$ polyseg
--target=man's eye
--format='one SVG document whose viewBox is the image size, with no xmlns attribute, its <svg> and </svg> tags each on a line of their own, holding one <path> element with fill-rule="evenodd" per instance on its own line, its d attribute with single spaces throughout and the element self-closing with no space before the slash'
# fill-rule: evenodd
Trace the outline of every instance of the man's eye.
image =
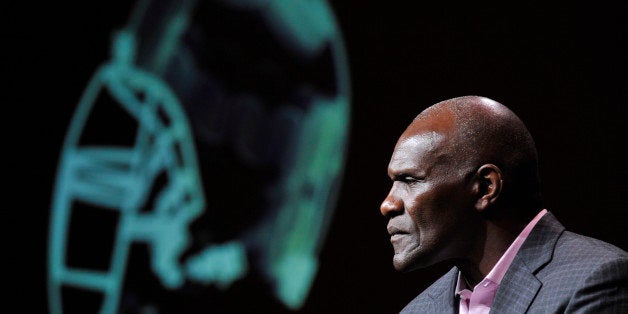
<svg viewBox="0 0 628 314">
<path fill-rule="evenodd" d="M 403 181 L 409 183 L 414 183 L 420 181 L 420 179 L 418 178 L 413 177 L 409 176 L 407 176 L 403 178 Z"/>
<path fill-rule="evenodd" d="M 395 181 L 401 182 L 403 183 L 410 184 L 418 182 L 423 181 L 423 177 L 407 176 L 400 175 L 402 176 L 397 176 L 392 180 Z"/>
</svg>

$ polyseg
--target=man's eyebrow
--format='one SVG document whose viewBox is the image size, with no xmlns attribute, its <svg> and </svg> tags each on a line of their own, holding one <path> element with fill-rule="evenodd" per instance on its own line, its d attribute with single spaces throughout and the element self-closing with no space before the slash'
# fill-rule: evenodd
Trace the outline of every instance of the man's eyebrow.
<svg viewBox="0 0 628 314">
<path fill-rule="evenodd" d="M 410 177 L 419 178 L 425 177 L 425 173 L 421 171 L 419 171 L 415 169 L 401 169 L 397 171 L 392 171 L 392 173 L 389 169 L 388 175 L 391 180 L 397 180 L 402 179 L 406 177 Z"/>
<path fill-rule="evenodd" d="M 387 174 L 388 177 L 393 181 L 397 179 L 401 176 L 403 172 L 395 171 L 393 171 L 389 170 Z"/>
</svg>

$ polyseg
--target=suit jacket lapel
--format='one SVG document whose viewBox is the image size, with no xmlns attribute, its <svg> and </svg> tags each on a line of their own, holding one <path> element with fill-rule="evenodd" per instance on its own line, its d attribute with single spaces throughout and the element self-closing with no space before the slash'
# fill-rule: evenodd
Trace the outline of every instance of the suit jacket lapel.
<svg viewBox="0 0 628 314">
<path fill-rule="evenodd" d="M 434 307 L 432 308 L 433 312 L 444 313 L 457 313 L 457 304 L 455 296 L 455 288 L 457 280 L 458 268 L 453 267 L 444 277 L 440 284 L 433 289 L 427 294 L 432 298 Z"/>
<path fill-rule="evenodd" d="M 565 229 L 549 211 L 536 225 L 526 239 L 503 278 L 501 282 L 493 303 L 491 307 L 491 312 L 498 313 L 507 312 L 522 313 L 526 312 L 542 285 L 535 275 L 537 271 L 550 262 L 553 254 L 555 245 L 560 235 Z"/>
</svg>

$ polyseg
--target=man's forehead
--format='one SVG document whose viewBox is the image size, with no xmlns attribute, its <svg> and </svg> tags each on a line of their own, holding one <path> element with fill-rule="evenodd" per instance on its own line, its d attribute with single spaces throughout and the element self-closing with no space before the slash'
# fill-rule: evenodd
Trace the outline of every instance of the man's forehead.
<svg viewBox="0 0 628 314">
<path fill-rule="evenodd" d="M 411 168 L 416 167 L 419 160 L 432 155 L 442 144 L 446 136 L 441 133 L 433 131 L 422 132 L 422 133 L 407 135 L 404 133 L 397 143 L 390 162 L 390 166 L 397 168 Z"/>
<path fill-rule="evenodd" d="M 455 115 L 449 107 L 439 106 L 441 107 L 433 107 L 429 108 L 420 114 L 408 127 L 403 134 L 409 136 L 431 131 L 445 134 L 453 132 L 454 126 Z"/>
<path fill-rule="evenodd" d="M 445 136 L 444 134 L 439 132 L 433 131 L 426 131 L 420 133 L 410 134 L 404 133 L 400 138 L 396 146 L 395 150 L 407 151 L 408 150 L 418 150 L 422 151 L 429 150 L 434 150 L 438 145 L 438 144 L 444 140 Z"/>
<path fill-rule="evenodd" d="M 447 108 L 436 108 L 431 110 L 427 110 L 420 114 L 407 128 L 398 140 L 389 165 L 391 171 L 427 166 L 434 162 L 433 158 L 441 152 L 447 138 L 453 136 L 454 126 L 454 114 Z"/>
</svg>

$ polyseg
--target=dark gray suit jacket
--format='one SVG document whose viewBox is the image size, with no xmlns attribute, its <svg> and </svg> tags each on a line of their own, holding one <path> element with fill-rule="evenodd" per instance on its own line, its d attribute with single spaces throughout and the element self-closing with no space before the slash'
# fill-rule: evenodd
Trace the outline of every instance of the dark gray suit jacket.
<svg viewBox="0 0 628 314">
<path fill-rule="evenodd" d="M 523 244 L 506 273 L 501 282 L 491 308 L 491 313 L 628 313 L 628 253 L 607 243 L 567 231 L 549 211 L 535 226 Z M 458 313 L 458 303 L 454 292 L 457 280 L 458 269 L 455 267 L 413 300 L 403 309 L 401 313 Z"/>
</svg>

